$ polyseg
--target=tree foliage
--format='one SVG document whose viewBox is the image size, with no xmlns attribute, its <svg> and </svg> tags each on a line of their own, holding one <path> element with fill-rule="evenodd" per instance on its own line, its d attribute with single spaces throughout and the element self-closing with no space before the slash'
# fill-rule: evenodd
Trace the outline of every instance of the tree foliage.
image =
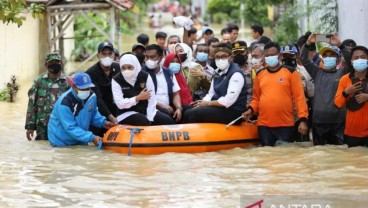
<svg viewBox="0 0 368 208">
<path fill-rule="evenodd" d="M 283 45 L 295 43 L 298 37 L 299 26 L 298 24 L 300 19 L 305 16 L 304 10 L 299 5 L 293 4 L 295 5 L 288 5 L 287 9 L 280 15 L 274 23 L 274 34 L 273 39 L 281 45 Z"/>
<path fill-rule="evenodd" d="M 321 33 L 326 33 L 337 32 L 338 30 L 338 7 L 337 0 L 316 0 L 316 3 L 312 5 L 309 5 L 309 10 L 312 11 L 308 14 L 311 18 L 313 20 L 311 21 L 317 23 L 314 25 L 309 25 L 309 28 L 313 31 Z M 325 5 L 323 7 L 319 6 L 321 5 Z"/>
<path fill-rule="evenodd" d="M 212 17 L 218 13 L 222 13 L 227 14 L 230 19 L 234 22 L 240 22 L 241 14 L 245 18 L 245 22 L 249 24 L 256 23 L 260 23 L 264 25 L 269 25 L 270 23 L 268 18 L 267 7 L 269 5 L 277 5 L 291 0 L 240 0 L 236 1 L 232 0 L 210 0 L 207 6 L 207 11 Z M 243 14 L 240 13 L 240 6 L 242 1 L 245 7 Z"/>
<path fill-rule="evenodd" d="M 25 14 L 26 13 L 31 13 L 33 18 L 43 18 L 43 14 L 45 10 L 44 6 L 41 4 L 37 4 L 33 3 L 29 5 L 26 4 L 26 0 L 0 0 L 0 19 L 2 22 L 7 24 L 12 23 L 17 24 L 19 28 L 20 27 L 26 19 Z"/>
<path fill-rule="evenodd" d="M 102 41 L 106 38 L 102 36 L 95 36 L 100 33 L 96 28 L 89 23 L 83 16 L 77 16 L 77 17 L 74 23 L 75 45 L 75 49 L 73 51 L 73 56 L 76 58 L 82 54 L 86 55 L 95 52 L 97 45 Z M 140 23 L 136 21 L 136 15 L 141 16 L 146 15 L 147 5 L 155 0 L 136 0 L 134 8 L 124 11 L 120 11 L 120 31 L 124 34 L 134 34 L 133 29 Z M 92 20 L 94 22 L 108 34 L 110 30 L 109 17 L 107 13 L 88 13 L 88 15 Z"/>
<path fill-rule="evenodd" d="M 275 33 L 273 39 L 278 42 L 282 45 L 292 43 L 297 41 L 298 36 L 298 32 L 302 29 L 298 24 L 301 20 L 309 18 L 312 24 L 308 25 L 306 30 L 319 33 L 329 33 L 338 31 L 337 4 L 336 0 L 315 0 L 314 4 L 309 5 L 305 6 L 297 5 L 289 6 L 287 10 L 279 17 L 275 23 L 274 27 Z M 322 7 L 320 5 L 326 5 Z"/>
</svg>

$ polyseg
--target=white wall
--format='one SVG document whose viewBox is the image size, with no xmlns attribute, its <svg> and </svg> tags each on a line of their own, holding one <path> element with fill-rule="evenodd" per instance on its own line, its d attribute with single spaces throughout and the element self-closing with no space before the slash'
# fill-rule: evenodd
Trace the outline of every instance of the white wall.
<svg viewBox="0 0 368 208">
<path fill-rule="evenodd" d="M 40 32 L 39 21 L 32 18 L 31 15 L 27 15 L 26 20 L 19 29 L 16 24 L 9 23 L 8 25 L 0 23 L 0 47 L 1 45 L 0 54 L 0 89 L 4 88 L 4 84 L 10 80 L 11 75 L 15 75 L 20 83 L 25 80 L 32 79 L 39 73 L 40 65 L 39 43 L 40 39 Z"/>
<path fill-rule="evenodd" d="M 339 35 L 342 40 L 347 39 L 352 39 L 356 41 L 358 45 L 362 45 L 368 47 L 368 37 L 367 39 L 368 31 L 368 0 L 338 0 L 338 4 L 339 28 Z"/>
</svg>

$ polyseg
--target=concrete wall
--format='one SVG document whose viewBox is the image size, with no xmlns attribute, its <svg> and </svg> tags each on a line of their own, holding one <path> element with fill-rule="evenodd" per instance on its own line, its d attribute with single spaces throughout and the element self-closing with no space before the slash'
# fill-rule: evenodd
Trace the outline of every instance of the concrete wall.
<svg viewBox="0 0 368 208">
<path fill-rule="evenodd" d="M 338 4 L 339 28 L 339 35 L 342 40 L 347 39 L 354 39 L 358 45 L 362 45 L 368 47 L 368 40 L 367 36 L 368 32 L 368 26 L 367 22 L 368 18 L 368 0 L 338 0 Z"/>
<path fill-rule="evenodd" d="M 10 77 L 14 74 L 17 78 L 19 83 L 23 81 L 32 81 L 37 76 L 45 71 L 44 65 L 45 57 L 50 51 L 49 50 L 47 35 L 48 35 L 46 18 L 43 20 L 33 19 L 31 15 L 27 15 L 26 20 L 19 29 L 16 24 L 8 24 L 8 25 L 0 23 L 0 47 L 1 45 L 0 54 L 0 90 L 4 88 L 6 83 L 10 81 Z M 74 48 L 74 39 L 69 40 L 65 40 L 64 45 L 65 55 L 68 60 Z M 74 37 L 73 23 L 65 32 L 66 37 Z"/>
<path fill-rule="evenodd" d="M 40 21 L 32 18 L 31 15 L 27 15 L 26 20 L 19 29 L 16 24 L 9 23 L 8 25 L 0 23 L 0 47 L 1 45 L 0 54 L 0 89 L 4 88 L 4 84 L 10 80 L 11 75 L 15 75 L 20 83 L 26 80 L 32 79 L 39 73 L 40 67 L 40 44 L 43 40 L 42 35 L 40 35 Z M 45 36 L 43 37 L 48 37 L 46 32 Z"/>
</svg>

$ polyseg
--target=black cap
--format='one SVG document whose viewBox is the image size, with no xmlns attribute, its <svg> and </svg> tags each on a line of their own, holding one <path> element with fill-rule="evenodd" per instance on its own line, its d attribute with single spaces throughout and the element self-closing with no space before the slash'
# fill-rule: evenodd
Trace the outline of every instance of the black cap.
<svg viewBox="0 0 368 208">
<path fill-rule="evenodd" d="M 107 41 L 103 42 L 101 42 L 98 47 L 98 53 L 99 53 L 105 48 L 110 48 L 113 52 L 114 50 L 114 48 L 112 43 Z"/>
<path fill-rule="evenodd" d="M 218 43 L 220 44 L 216 45 L 215 49 L 215 53 L 219 52 L 220 51 L 226 52 L 231 55 L 232 53 L 232 48 L 231 44 L 227 43 Z"/>
<path fill-rule="evenodd" d="M 141 48 L 142 48 L 145 52 L 146 48 L 142 43 L 136 43 L 138 44 L 134 44 L 132 47 L 132 51 L 136 50 L 135 49 L 140 47 Z"/>
<path fill-rule="evenodd" d="M 232 49 L 233 53 L 235 51 L 245 51 L 247 49 L 247 45 L 245 41 L 237 41 L 233 43 L 232 45 Z"/>
<path fill-rule="evenodd" d="M 166 39 L 167 37 L 167 33 L 160 31 L 156 33 L 155 38 L 157 39 L 158 38 L 162 38 Z"/>
</svg>

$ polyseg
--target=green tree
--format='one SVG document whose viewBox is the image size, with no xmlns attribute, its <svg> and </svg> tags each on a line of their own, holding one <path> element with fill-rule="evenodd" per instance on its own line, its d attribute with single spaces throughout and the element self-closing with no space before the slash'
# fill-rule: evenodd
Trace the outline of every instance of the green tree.
<svg viewBox="0 0 368 208">
<path fill-rule="evenodd" d="M 75 48 L 72 54 L 73 58 L 77 57 L 81 54 L 89 54 L 94 52 L 98 43 L 105 38 L 102 36 L 99 37 L 95 34 L 99 34 L 98 30 L 94 27 L 82 16 L 78 16 L 74 22 L 75 44 Z M 120 29 L 123 34 L 134 34 L 133 29 L 137 27 L 141 23 L 136 21 L 136 15 L 142 16 L 146 15 L 147 5 L 155 0 L 136 0 L 134 8 L 124 11 L 120 11 Z M 109 33 L 110 29 L 108 18 L 108 14 L 104 13 L 89 13 L 88 16 L 107 33 Z"/>
<path fill-rule="evenodd" d="M 316 0 L 314 4 L 305 6 L 297 5 L 296 4 L 290 7 L 279 17 L 275 23 L 274 28 L 275 34 L 273 39 L 283 45 L 296 42 L 298 38 L 298 33 L 300 29 L 298 23 L 301 20 L 306 18 L 311 19 L 312 24 L 308 25 L 306 29 L 313 32 L 322 33 L 329 33 L 338 31 L 338 21 L 337 12 L 338 8 L 336 0 Z"/>
<path fill-rule="evenodd" d="M 313 31 L 320 33 L 326 33 L 337 32 L 338 30 L 338 5 L 336 0 L 317 0 L 314 4 L 310 5 L 307 6 L 309 6 L 309 10 L 310 12 L 306 14 L 306 16 L 311 18 L 313 23 L 316 23 L 313 25 L 309 25 L 309 28 Z"/>
<path fill-rule="evenodd" d="M 207 13 L 211 15 L 211 19 L 213 22 L 215 16 L 220 16 L 215 14 L 220 14 L 222 15 L 221 18 L 227 19 L 232 16 L 230 15 L 234 13 L 240 14 L 239 13 L 240 2 L 239 1 L 227 0 L 210 0 L 208 4 L 207 5 Z M 239 19 L 235 18 L 237 19 L 233 19 L 233 21 L 237 21 Z M 215 18 L 219 20 L 220 20 L 219 17 Z"/>
<path fill-rule="evenodd" d="M 273 37 L 274 41 L 278 42 L 280 45 L 284 45 L 294 43 L 297 41 L 299 28 L 298 23 L 299 20 L 305 15 L 300 7 L 296 5 L 294 5 L 285 10 L 284 12 L 277 20 L 275 23 L 275 32 Z"/>
<path fill-rule="evenodd" d="M 267 5 L 277 5 L 284 2 L 291 1 L 289 0 L 240 0 L 236 1 L 232 0 L 210 0 L 207 6 L 207 11 L 212 17 L 218 13 L 228 14 L 229 18 L 234 22 L 240 22 L 240 15 L 243 15 L 246 23 L 250 24 L 255 23 L 260 23 L 264 25 L 270 25 L 270 22 L 268 18 Z M 243 1 L 245 8 L 244 13 L 240 14 L 240 5 Z"/>
<path fill-rule="evenodd" d="M 44 5 L 40 4 L 37 4 L 33 3 L 29 5 L 27 5 L 26 0 L 0 0 L 0 20 L 4 23 L 8 24 L 10 23 L 14 23 L 18 25 L 19 28 L 22 25 L 26 18 L 24 15 L 26 13 L 31 13 L 33 18 L 38 18 L 42 19 L 43 18 L 43 14 L 45 10 Z"/>
</svg>

